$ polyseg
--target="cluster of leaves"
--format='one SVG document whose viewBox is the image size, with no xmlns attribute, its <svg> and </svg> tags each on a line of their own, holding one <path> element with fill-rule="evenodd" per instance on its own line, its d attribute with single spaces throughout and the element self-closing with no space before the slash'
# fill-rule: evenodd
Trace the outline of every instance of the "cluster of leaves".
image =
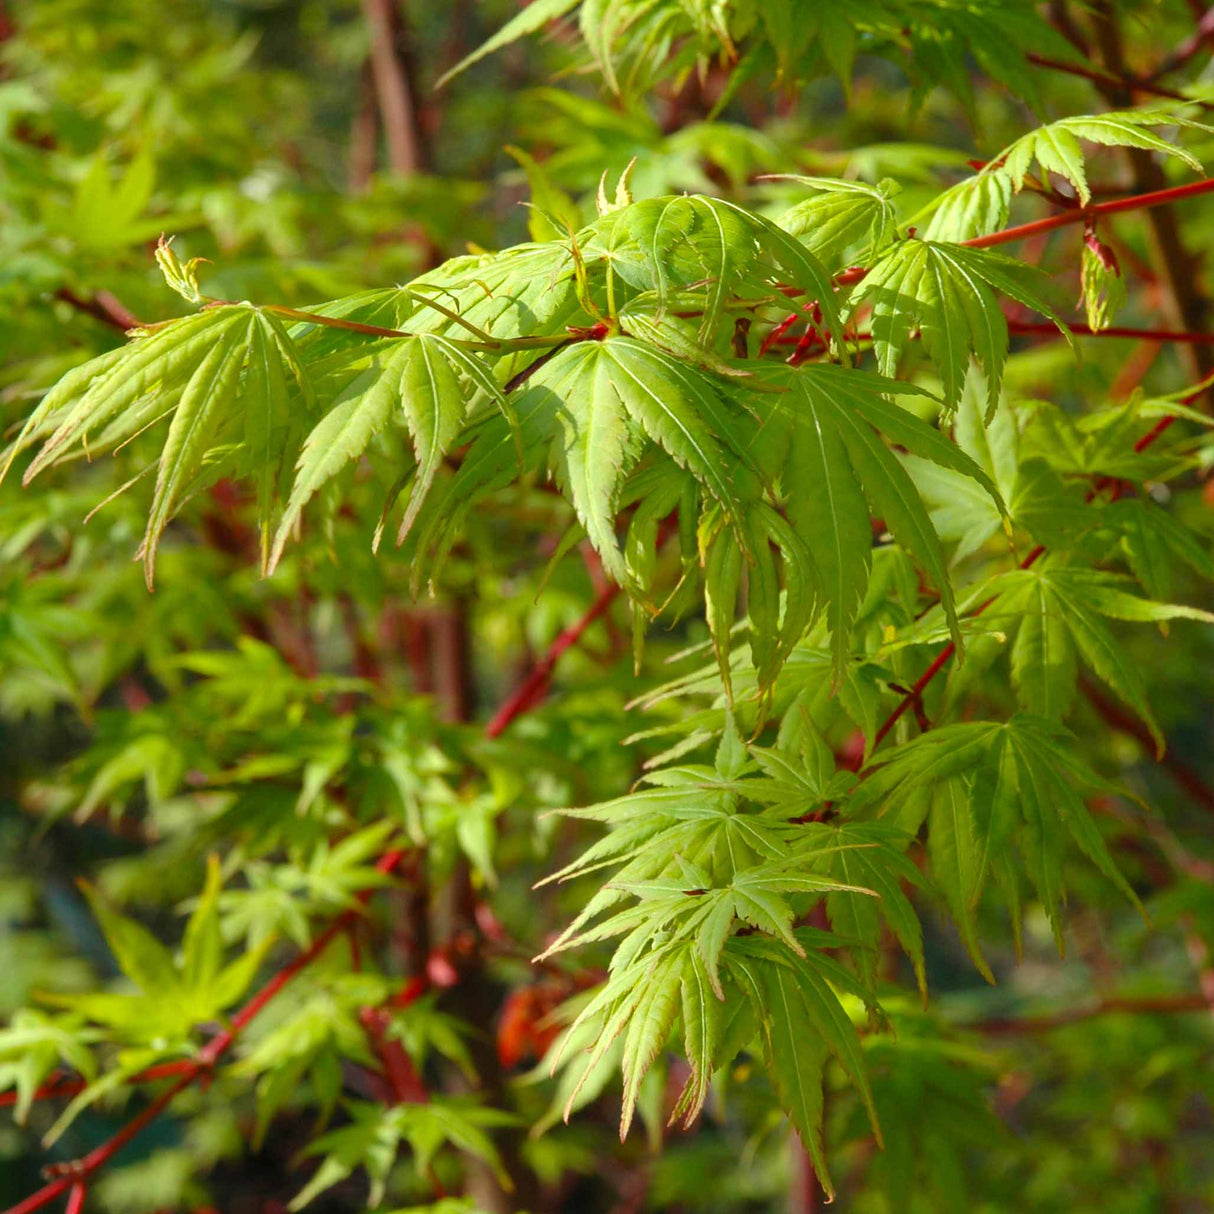
<svg viewBox="0 0 1214 1214">
<path fill-rule="evenodd" d="M 984 72 L 1026 99 L 1037 100 L 1037 85 L 1024 57 L 1029 50 L 1074 60 L 1075 50 L 1030 4 L 955 3 L 950 0 L 869 2 L 845 12 L 807 11 L 793 0 L 721 4 L 708 0 L 536 0 L 448 73 L 448 78 L 487 55 L 542 29 L 547 23 L 575 12 L 585 51 L 612 91 L 628 98 L 643 95 L 665 79 L 683 80 L 720 62 L 730 69 L 729 93 L 751 79 L 773 79 L 791 91 L 820 75 L 834 75 L 849 87 L 858 55 L 882 55 L 905 67 L 920 94 L 942 84 L 964 101 L 973 100 L 967 57 L 976 57 Z"/>
<path fill-rule="evenodd" d="M 1003 980 L 1011 953 L 990 912 L 999 895 L 1016 955 L 1075 944 L 1067 903 L 1126 906 L 1198 936 L 1214 914 L 1206 882 L 1156 896 L 1144 836 L 1183 872 L 1206 872 L 1164 826 L 1138 829 L 1123 749 L 1091 730 L 1090 702 L 1162 754 L 1179 688 L 1193 688 L 1204 632 L 1177 627 L 1166 680 L 1151 627 L 1214 617 L 1183 603 L 1214 580 L 1196 481 L 1214 457 L 1193 393 L 1115 399 L 1107 364 L 1077 370 L 1057 276 L 988 247 L 1029 198 L 1088 208 L 1109 147 L 1147 151 L 1172 168 L 1199 170 L 1203 127 L 1177 106 L 1068 117 L 1022 134 L 968 178 L 941 191 L 960 154 L 910 145 L 794 154 L 791 134 L 730 123 L 755 85 L 796 91 L 825 74 L 852 88 L 873 55 L 902 64 L 917 106 L 941 105 L 936 84 L 975 105 L 972 64 L 1034 106 L 1041 98 L 1025 54 L 1075 55 L 1034 6 L 912 0 L 809 13 L 791 0 L 725 5 L 687 0 L 534 0 L 461 67 L 575 12 L 584 49 L 623 108 L 557 89 L 527 95 L 535 152 L 508 150 L 531 188 L 530 242 L 443 259 L 480 189 L 417 179 L 397 184 L 426 240 L 378 264 L 374 244 L 296 275 L 288 264 L 317 225 L 328 249 L 374 220 L 387 196 L 301 201 L 300 191 L 209 185 L 246 164 L 218 139 L 171 194 L 156 183 L 200 141 L 198 96 L 227 81 L 290 100 L 290 75 L 243 73 L 253 39 L 222 55 L 207 24 L 182 88 L 120 76 L 95 113 L 120 131 L 122 94 L 152 106 L 120 170 L 38 97 L 75 95 L 54 66 L 55 27 L 34 22 L 6 61 L 38 83 L 4 109 L 12 299 L 98 307 L 107 267 L 141 316 L 163 311 L 136 248 L 167 226 L 188 233 L 190 258 L 162 238 L 156 260 L 190 314 L 131 327 L 126 345 L 86 341 L 68 372 L 58 349 L 38 364 L 3 462 L 39 488 L 8 500 L 0 632 L 3 722 L 75 712 L 78 755 L 23 759 L 19 796 L 46 828 L 134 832 L 139 847 L 104 863 L 82 901 L 106 941 L 101 978 L 54 973 L 0 1032 L 0 1079 L 22 1124 L 39 1121 L 42 1094 L 71 1097 L 44 1129 L 48 1146 L 106 1113 L 130 1086 L 173 1098 L 177 1081 L 204 1075 L 216 1094 L 176 1095 L 175 1112 L 226 1118 L 227 1144 L 174 1148 L 177 1205 L 188 1179 L 314 1113 L 292 1210 L 367 1175 L 371 1205 L 455 1186 L 506 1193 L 525 1167 L 549 1185 L 595 1166 L 580 1134 L 623 1076 L 619 1131 L 707 1121 L 706 1148 L 755 1159 L 783 1112 L 821 1179 L 868 1170 L 864 1209 L 998 1203 L 1024 1159 L 998 1132 L 1007 1068 L 943 1018 L 908 1011 L 899 976 L 970 1020 L 981 996 L 948 1001 L 952 960 Z M 429 588 L 454 635 L 476 635 L 482 685 L 514 677 L 498 654 L 567 640 L 594 586 L 590 662 L 626 656 L 603 576 L 628 600 L 638 685 L 621 668 L 519 721 L 503 745 L 394 686 L 395 674 L 460 718 L 463 672 L 432 678 L 440 636 L 406 597 Z M 1136 306 L 1109 232 L 1092 220 L 1067 232 L 1090 329 Z M 1145 1031 L 1115 1043 L 1119 1059 L 1149 1052 L 1176 1127 L 1209 1044 L 1196 1033 L 1172 1053 Z M 485 1049 L 486 967 L 536 1013 L 521 1048 Z M 709 119 L 669 131 L 635 102 L 657 85 L 674 101 L 700 89 Z M 1096 1166 L 1032 1177 L 1042 1209 L 1101 1186 Z M 655 1164 L 651 1205 L 702 1202 L 672 1170 L 688 1139 Z M 1009 318 L 1029 310 L 1066 343 L 1018 351 Z M 553 1043 L 530 1082 L 506 1090 L 501 1063 Z M 1039 1126 L 1075 1128 L 1075 1108 L 1037 1093 Z M 624 694 L 639 687 L 648 718 L 624 749 Z M 98 42 L 139 42 L 131 17 L 105 16 Z M 655 687 L 655 660 L 684 642 L 685 672 Z M 778 1166 L 741 1200 L 777 1203 Z M 432 1214 L 476 1214 L 479 1200 L 444 1197 Z M 1093 1065 L 1075 1053 L 1052 1065 L 1072 1083 Z M 80 517 L 104 504 L 108 531 L 78 531 Z M 156 913 L 175 904 L 189 915 L 179 933 Z M 225 253 L 200 285 L 201 253 Z M 378 552 L 390 526 L 401 556 Z"/>
</svg>

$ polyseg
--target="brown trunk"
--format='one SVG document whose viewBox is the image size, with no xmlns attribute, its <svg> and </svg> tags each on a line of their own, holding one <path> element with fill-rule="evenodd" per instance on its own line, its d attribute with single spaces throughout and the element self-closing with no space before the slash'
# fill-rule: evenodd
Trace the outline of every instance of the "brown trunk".
<svg viewBox="0 0 1214 1214">
<path fill-rule="evenodd" d="M 425 157 L 416 104 L 410 80 L 406 50 L 404 22 L 396 0 L 362 0 L 362 7 L 370 38 L 370 62 L 372 77 L 387 148 L 388 165 L 394 171 L 402 173 L 418 172 L 424 168 Z"/>
</svg>

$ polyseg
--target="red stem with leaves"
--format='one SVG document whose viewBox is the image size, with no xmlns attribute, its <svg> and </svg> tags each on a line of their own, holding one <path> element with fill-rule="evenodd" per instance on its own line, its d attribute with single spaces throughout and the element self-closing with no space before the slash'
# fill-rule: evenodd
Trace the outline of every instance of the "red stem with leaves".
<svg viewBox="0 0 1214 1214">
<path fill-rule="evenodd" d="M 4 1214 L 31 1214 L 68 1192 L 67 1214 L 79 1214 L 87 1194 L 87 1181 L 168 1108 L 176 1096 L 194 1083 L 205 1080 L 246 1027 L 283 988 L 312 963 L 355 922 L 373 892 L 367 889 L 358 895 L 360 906 L 338 917 L 314 941 L 311 946 L 282 968 L 233 1016 L 226 1029 L 208 1042 L 196 1056 L 145 1072 L 140 1081 L 173 1077 L 176 1081 L 106 1141 L 76 1161 L 52 1168 L 52 1180 Z M 607 612 L 621 588 L 608 584 L 601 589 L 584 615 L 556 638 L 545 655 L 487 725 L 487 736 L 498 737 L 512 722 L 541 702 L 560 656 L 577 643 L 589 627 Z M 1068 211 L 1061 214 L 965 242 L 972 247 L 990 247 L 1082 222 L 1093 217 L 1153 207 L 1214 191 L 1214 178 Z M 878 745 L 955 654 L 952 643 L 945 647 L 878 730 L 874 745 Z M 109 308 L 95 309 L 89 301 L 73 299 L 64 301 L 117 327 L 127 319 Z M 396 1098 L 415 1097 L 416 1091 L 403 1071 L 386 1076 Z M 49 1097 L 75 1091 L 76 1080 L 50 1082 L 37 1095 Z M 381 872 L 393 872 L 406 854 L 394 849 L 376 863 Z M 1173 419 L 1165 418 L 1135 445 L 1141 451 L 1163 433 Z M 867 271 L 858 266 L 837 277 L 840 283 L 859 281 Z M 1040 557 L 1045 548 L 1037 547 L 1020 565 L 1026 569 Z M 658 543 L 671 533 L 674 521 L 666 519 Z M 1189 340 L 1191 336 L 1151 335 L 1159 340 Z M 375 1036 L 380 1023 L 373 1018 L 368 1027 Z M 977 608 L 976 615 L 985 610 L 989 602 Z"/>
</svg>

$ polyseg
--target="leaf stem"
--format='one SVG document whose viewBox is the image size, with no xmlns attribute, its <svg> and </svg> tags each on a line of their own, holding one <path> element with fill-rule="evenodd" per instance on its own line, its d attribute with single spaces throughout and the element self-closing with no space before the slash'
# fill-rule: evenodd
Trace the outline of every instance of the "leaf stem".
<svg viewBox="0 0 1214 1214">
<path fill-rule="evenodd" d="M 485 731 L 487 738 L 496 738 L 516 719 L 536 706 L 544 697 L 553 671 L 561 656 L 578 641 L 589 627 L 604 614 L 621 590 L 617 584 L 609 583 L 602 587 L 582 617 L 556 637 L 543 657 L 532 669 L 523 681 L 504 703 L 488 724 Z M 674 531 L 677 524 L 673 515 L 661 522 L 655 545 L 660 549 Z"/>
</svg>

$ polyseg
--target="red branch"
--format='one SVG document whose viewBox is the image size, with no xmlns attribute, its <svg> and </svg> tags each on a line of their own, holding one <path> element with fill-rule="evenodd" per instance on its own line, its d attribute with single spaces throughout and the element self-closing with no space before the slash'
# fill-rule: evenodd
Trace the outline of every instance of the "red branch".
<svg viewBox="0 0 1214 1214">
<path fill-rule="evenodd" d="M 1124 79 L 1110 73 L 1050 58 L 1031 52 L 1027 56 L 1030 62 L 1049 69 L 1085 78 L 1101 87 L 1117 89 L 1127 88 L 1132 91 L 1176 100 L 1211 109 L 1210 103 L 1191 98 L 1175 90 L 1140 79 Z"/>
<path fill-rule="evenodd" d="M 486 726 L 486 737 L 496 738 L 518 717 L 536 706 L 545 696 L 553 670 L 562 655 L 578 642 L 587 629 L 603 615 L 621 591 L 617 584 L 606 584 L 599 591 L 591 605 L 580 619 L 557 636 L 543 657 L 532 669 L 524 680 L 505 702 Z M 673 516 L 663 520 L 654 543 L 660 549 L 673 532 L 676 524 Z"/>
<path fill-rule="evenodd" d="M 1073 335 L 1085 337 L 1130 339 L 1148 342 L 1202 345 L 1214 343 L 1214 333 L 1116 326 L 1094 329 L 1085 323 L 1065 322 Z M 1053 322 L 1028 322 L 1015 320 L 1005 317 L 1009 334 L 1029 336 L 1062 337 L 1062 332 Z M 764 344 L 768 349 L 773 344 L 802 348 L 805 338 L 787 335 L 787 321 L 796 319 L 798 314 L 794 313 L 774 327 Z M 873 340 L 872 332 L 859 332 L 851 335 L 851 339 L 860 342 Z M 818 334 L 813 343 L 816 349 L 826 349 L 827 341 Z"/>
<path fill-rule="evenodd" d="M 1186 198 L 1214 191 L 1214 178 L 1208 178 L 1200 181 L 1100 203 L 1082 208 L 1075 208 L 1056 215 L 962 242 L 966 247 L 985 248 L 1015 241 L 1066 226 L 1088 221 L 1096 217 L 1162 206 Z"/>
<path fill-rule="evenodd" d="M 1075 335 L 1092 337 L 1127 338 L 1146 341 L 1197 344 L 1214 344 L 1214 333 L 1179 330 L 1153 329 L 1118 326 L 1109 326 L 1095 331 L 1088 324 L 1067 322 L 1069 328 Z M 1008 333 L 1022 335 L 1041 334 L 1049 336 L 1059 336 L 1060 332 L 1052 322 L 1022 322 L 1008 319 Z"/>
<path fill-rule="evenodd" d="M 139 322 L 131 312 L 110 291 L 100 290 L 90 298 L 81 297 L 65 285 L 55 293 L 55 298 L 92 317 L 100 322 L 123 332 L 139 327 Z"/>
<path fill-rule="evenodd" d="M 1099 203 L 1085 207 L 1075 207 L 1054 215 L 960 242 L 964 246 L 974 248 L 986 248 L 1013 242 L 1075 224 L 1091 222 L 1098 217 L 1161 206 L 1190 197 L 1214 191 L 1214 178 L 1207 178 L 1200 181 Z M 854 266 L 836 275 L 834 280 L 837 285 L 848 285 L 862 280 L 868 272 L 868 267 Z"/>
<path fill-rule="evenodd" d="M 1082 676 L 1079 686 L 1099 716 L 1111 727 L 1132 737 L 1149 753 L 1154 753 L 1156 744 L 1146 726 L 1105 693 L 1103 689 Z M 1214 813 L 1214 791 L 1195 769 L 1166 753 L 1161 764 L 1180 788 L 1197 804 L 1209 812 Z"/>
<path fill-rule="evenodd" d="M 612 602 L 620 594 L 620 587 L 611 582 L 599 592 L 590 607 L 578 621 L 561 632 L 552 643 L 544 656 L 533 668 L 522 683 L 505 702 L 487 725 L 485 732 L 487 737 L 496 738 L 519 716 L 527 712 L 544 698 L 553 671 L 561 656 L 578 641 L 587 629 L 604 614 Z"/>
<path fill-rule="evenodd" d="M 86 1179 L 105 1165 L 127 1144 L 160 1115 L 180 1092 L 210 1073 L 249 1022 L 297 975 L 320 956 L 332 941 L 347 930 L 357 918 L 373 891 L 365 889 L 356 896 L 361 907 L 345 912 L 314 940 L 311 946 L 275 974 L 273 978 L 233 1016 L 227 1029 L 212 1039 L 195 1057 L 169 1066 L 181 1069 L 178 1080 L 109 1139 L 78 1160 L 54 1167 L 57 1177 L 4 1214 L 31 1214 L 68 1190 L 73 1190 L 68 1210 L 76 1200 L 83 1201 L 83 1190 Z M 380 872 L 389 873 L 397 868 L 406 853 L 398 849 L 386 853 L 375 865 Z M 160 1070 L 157 1074 L 177 1073 Z"/>
</svg>

